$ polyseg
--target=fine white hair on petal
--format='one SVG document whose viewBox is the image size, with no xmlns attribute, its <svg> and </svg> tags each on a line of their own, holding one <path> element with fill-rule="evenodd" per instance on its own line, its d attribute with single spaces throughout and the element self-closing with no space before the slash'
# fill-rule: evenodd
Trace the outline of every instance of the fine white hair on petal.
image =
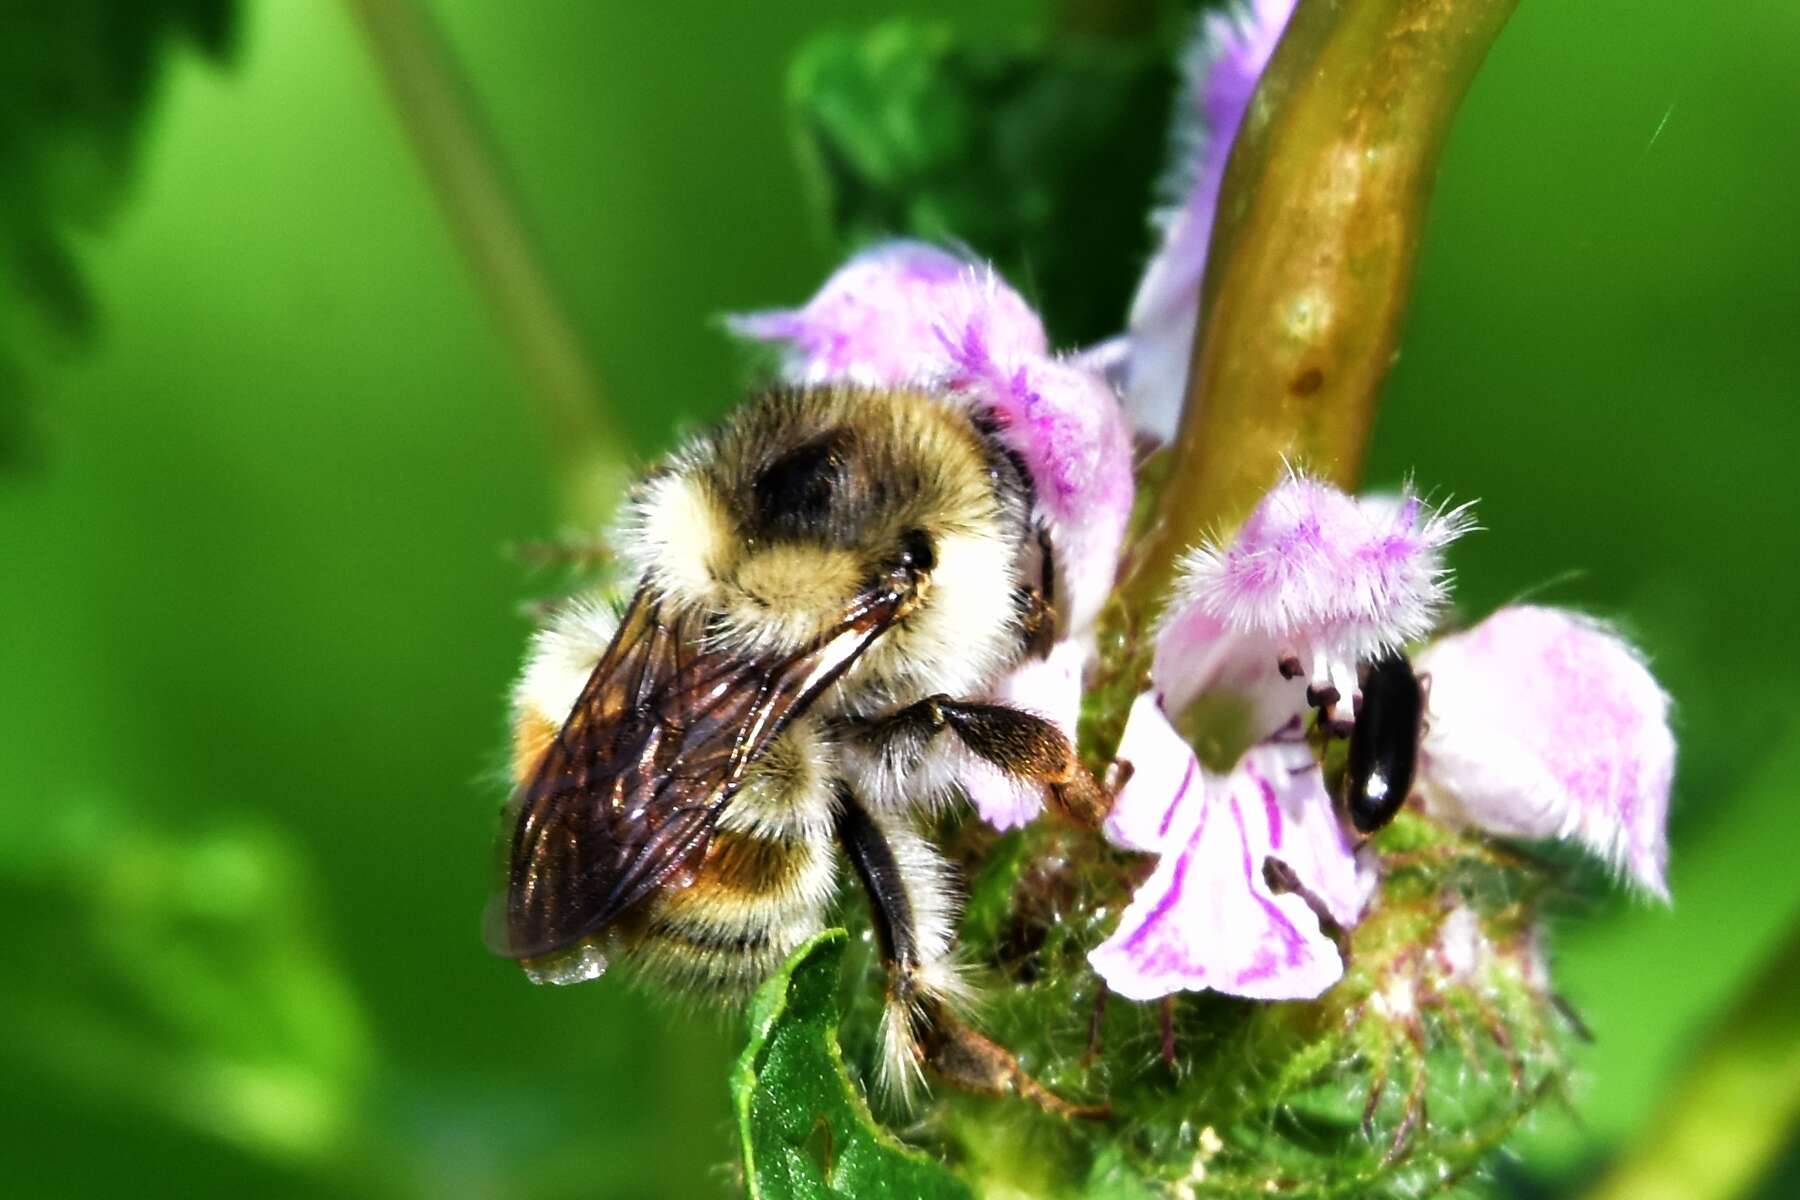
<svg viewBox="0 0 1800 1200">
<path fill-rule="evenodd" d="M 1137 428 L 1167 442 L 1173 437 L 1181 407 L 1194 338 L 1200 292 L 1224 168 L 1250 98 L 1283 32 L 1296 0 L 1251 0 L 1203 16 L 1183 60 L 1183 93 L 1178 102 L 1170 166 L 1164 182 L 1165 204 L 1153 217 L 1160 243 L 1140 282 L 1130 311 L 1125 403 Z"/>
<path fill-rule="evenodd" d="M 1228 691 L 1243 701 L 1251 737 L 1269 738 L 1309 710 L 1308 687 L 1332 690 L 1356 712 L 1358 663 L 1427 635 L 1448 599 L 1449 574 L 1443 563 L 1443 547 L 1474 526 L 1470 506 L 1432 508 L 1406 487 L 1397 495 L 1356 499 L 1329 485 L 1292 473 L 1266 495 L 1228 546 L 1202 546 L 1184 556 L 1172 598 L 1157 627 L 1151 678 L 1170 712 L 1179 714 L 1202 693 Z"/>
<path fill-rule="evenodd" d="M 1474 527 L 1471 506 L 1431 509 L 1407 485 L 1397 498 L 1359 500 L 1326 483 L 1294 473 L 1273 488 L 1255 508 L 1228 547 L 1200 546 L 1183 557 L 1170 617 L 1196 607 L 1239 635 L 1261 635 L 1283 648 L 1353 663 L 1426 636 L 1431 631 L 1448 599 L 1449 573 L 1442 559 L 1446 545 Z"/>
<path fill-rule="evenodd" d="M 1630 876 L 1647 892 L 1666 900 L 1666 818 L 1677 749 L 1669 721 L 1669 700 L 1633 646 L 1600 621 L 1562 610 L 1535 606 L 1504 607 L 1467 632 L 1439 640 L 1416 658 L 1415 667 L 1428 682 L 1427 731 L 1420 750 L 1420 791 L 1431 814 L 1504 835 L 1575 840 Z"/>
<path fill-rule="evenodd" d="M 1169 844 L 1150 878 L 1138 889 L 1114 933 L 1089 954 L 1089 961 L 1113 991 L 1133 1000 L 1149 1000 L 1184 990 L 1213 990 L 1254 999 L 1301 999 L 1319 996 L 1342 976 L 1343 962 L 1332 939 L 1324 934 L 1313 901 L 1354 921 L 1368 893 L 1346 842 L 1333 857 L 1329 839 L 1317 836 L 1333 818 L 1316 763 L 1298 770 L 1294 752 L 1307 753 L 1306 747 L 1266 743 L 1251 749 L 1227 778 L 1207 780 L 1203 799 L 1180 844 Z M 1286 864 L 1311 896 L 1272 887 L 1266 865 L 1272 858 Z"/>
<path fill-rule="evenodd" d="M 1011 354 L 1048 354 L 1043 324 L 1028 304 L 989 269 L 921 241 L 891 241 L 876 245 L 852 257 L 834 273 L 806 304 L 798 308 L 728 316 L 726 327 L 741 337 L 783 345 L 783 374 L 794 383 L 844 381 L 876 386 L 932 381 L 947 368 L 941 332 L 946 325 L 977 327 L 986 342 Z"/>
</svg>

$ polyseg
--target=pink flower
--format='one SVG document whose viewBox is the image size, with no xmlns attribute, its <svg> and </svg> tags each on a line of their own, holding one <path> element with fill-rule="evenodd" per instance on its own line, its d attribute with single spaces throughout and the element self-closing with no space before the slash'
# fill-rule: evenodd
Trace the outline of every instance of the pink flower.
<svg viewBox="0 0 1800 1200">
<path fill-rule="evenodd" d="M 1431 510 L 1409 489 L 1390 499 L 1358 499 L 1296 473 L 1270 490 L 1229 544 L 1190 552 L 1154 641 L 1150 689 L 1134 702 L 1116 756 L 1132 769 L 1105 827 L 1115 844 L 1162 856 L 1110 938 L 1090 955 L 1113 990 L 1142 999 L 1200 987 L 1260 998 L 1316 996 L 1339 977 L 1342 965 L 1313 914 L 1354 925 L 1374 886 L 1373 872 L 1358 861 L 1304 744 L 1294 741 L 1315 707 L 1331 733 L 1347 733 L 1360 703 L 1359 669 L 1379 655 L 1401 652 L 1431 636 L 1449 597 L 1443 549 L 1474 526 L 1468 507 Z M 1503 609 L 1475 630 L 1431 645 L 1418 660 L 1430 689 L 1416 785 L 1430 815 L 1502 835 L 1573 838 L 1632 875 L 1649 892 L 1666 897 L 1664 829 L 1674 753 L 1665 697 L 1632 648 L 1598 624 L 1549 609 Z M 1184 145 L 1172 174 L 1175 203 L 1156 218 L 1162 240 L 1133 301 L 1127 336 L 1091 354 L 1122 379 L 1126 405 L 1139 429 L 1168 441 L 1181 413 L 1219 187 L 1237 130 L 1292 11 L 1294 0 L 1251 0 L 1231 14 L 1207 14 L 1187 55 Z M 1250 747 L 1227 777 L 1208 775 L 1177 728 L 1204 697 L 1209 742 Z M 1264 869 L 1274 869 L 1290 891 L 1274 893 Z M 1253 798 L 1272 796 L 1259 820 Z M 1285 777 L 1272 763 L 1290 755 Z"/>
<path fill-rule="evenodd" d="M 1666 900 L 1666 817 L 1676 755 L 1667 697 L 1633 648 L 1601 623 L 1564 611 L 1532 606 L 1502 608 L 1468 631 L 1439 640 L 1418 656 L 1416 667 L 1428 682 L 1427 727 L 1420 754 L 1420 792 L 1430 815 L 1504 835 L 1575 840 L 1636 880 L 1647 892 Z"/>
<path fill-rule="evenodd" d="M 1355 706 L 1358 665 L 1383 651 L 1396 650 L 1430 633 L 1448 598 L 1443 548 L 1473 527 L 1470 509 L 1430 510 L 1408 487 L 1398 497 L 1358 499 L 1295 473 L 1267 493 L 1227 547 L 1200 547 L 1188 554 L 1156 643 L 1157 673 L 1172 711 L 1180 711 L 1202 691 L 1222 687 L 1241 693 L 1251 707 L 1251 737 L 1267 737 L 1307 710 L 1307 688 L 1328 709 L 1334 696 Z"/>
<path fill-rule="evenodd" d="M 1229 545 L 1192 551 L 1155 640 L 1149 690 L 1134 703 L 1116 757 L 1132 768 L 1105 828 L 1116 844 L 1163 855 L 1155 875 L 1138 893 L 1118 932 L 1094 953 L 1093 963 L 1115 990 L 1143 992 L 1159 979 L 1170 989 L 1204 987 L 1260 998 L 1316 995 L 1341 975 L 1341 961 L 1317 924 L 1299 918 L 1311 902 L 1343 927 L 1356 923 L 1375 883 L 1339 820 L 1310 747 L 1298 739 L 1311 699 L 1324 701 L 1330 688 L 1354 706 L 1358 663 L 1428 633 L 1447 599 L 1442 549 L 1469 525 L 1466 510 L 1431 512 L 1408 490 L 1398 498 L 1358 500 L 1322 483 L 1293 474 L 1269 492 Z M 1208 777 L 1173 723 L 1204 694 L 1237 698 L 1238 740 L 1252 743 L 1228 777 Z M 1219 828 L 1234 830 L 1252 865 L 1233 874 L 1192 873 L 1191 866 L 1224 854 Z M 1230 932 L 1190 922 L 1216 917 L 1222 905 L 1243 909 Z M 1171 891 L 1190 878 L 1199 890 L 1231 894 L 1183 901 Z M 1293 889 L 1276 898 L 1263 874 L 1274 863 Z M 1258 822 L 1244 798 L 1253 794 L 1271 797 L 1267 816 Z M 1169 968 L 1166 948 L 1186 943 L 1180 969 Z M 1242 975 L 1248 962 L 1263 964 L 1251 978 Z"/>
<path fill-rule="evenodd" d="M 1129 337 L 1125 371 L 1125 402 L 1136 427 L 1165 441 L 1172 439 L 1181 411 L 1198 312 L 1198 303 L 1220 186 L 1229 153 L 1255 87 L 1272 54 L 1294 6 L 1294 0 L 1250 0 L 1227 11 L 1206 13 L 1183 61 L 1184 94 L 1178 102 L 1177 149 L 1167 189 L 1175 201 L 1154 218 L 1160 234 L 1159 247 L 1140 282 L 1128 319 Z"/>
<path fill-rule="evenodd" d="M 1428 637 L 1448 598 L 1442 549 L 1472 525 L 1467 508 L 1431 512 L 1408 490 L 1396 498 L 1359 499 L 1295 475 L 1269 492 L 1229 545 L 1191 553 L 1154 645 L 1150 688 L 1133 705 L 1115 757 L 1132 769 L 1104 829 L 1115 844 L 1162 856 L 1113 935 L 1089 957 L 1112 988 L 1136 999 L 1203 987 L 1256 998 L 1316 996 L 1342 973 L 1335 949 L 1309 914 L 1352 927 L 1375 889 L 1372 863 L 1346 834 L 1302 730 L 1311 707 L 1338 698 L 1358 706 L 1358 667 Z M 1667 699 L 1631 647 L 1594 621 L 1548 608 L 1503 608 L 1473 630 L 1437 641 L 1417 658 L 1429 695 L 1417 773 L 1427 815 L 1501 835 L 1573 838 L 1624 869 L 1655 895 L 1666 895 L 1664 828 L 1674 755 Z M 1236 711 L 1237 726 L 1216 739 L 1250 744 L 1228 776 L 1208 774 L 1177 727 L 1203 696 L 1217 735 L 1221 711 Z"/>
</svg>

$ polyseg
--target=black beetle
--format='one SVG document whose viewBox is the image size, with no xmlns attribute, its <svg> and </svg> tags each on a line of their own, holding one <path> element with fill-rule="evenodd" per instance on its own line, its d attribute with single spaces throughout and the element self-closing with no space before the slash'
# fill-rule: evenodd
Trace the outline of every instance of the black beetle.
<svg viewBox="0 0 1800 1200">
<path fill-rule="evenodd" d="M 1406 800 L 1414 780 L 1424 712 L 1424 689 L 1405 654 L 1391 651 L 1371 661 L 1362 684 L 1360 699 L 1351 734 L 1344 786 L 1346 808 L 1357 832 L 1371 834 L 1388 824 Z"/>
</svg>

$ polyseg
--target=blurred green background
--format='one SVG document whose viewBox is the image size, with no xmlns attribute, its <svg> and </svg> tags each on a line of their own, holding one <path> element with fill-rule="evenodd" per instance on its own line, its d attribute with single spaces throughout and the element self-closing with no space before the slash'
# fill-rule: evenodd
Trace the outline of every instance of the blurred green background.
<svg viewBox="0 0 1800 1200">
<path fill-rule="evenodd" d="M 14 253 L 0 301 L 0 376 L 9 450 L 0 472 L 0 1174 L 10 1195 L 570 1197 L 709 1196 L 729 1191 L 726 1065 L 740 1037 L 732 1022 L 675 1013 L 617 980 L 569 991 L 533 988 L 477 939 L 499 784 L 505 689 L 528 630 L 519 603 L 555 587 L 502 552 L 560 527 L 547 445 L 530 400 L 346 5 L 252 0 L 221 28 L 217 4 L 161 4 L 184 30 L 158 62 L 117 55 L 121 5 L 1 5 L 0 231 L 52 226 L 50 266 Z M 1380 421 L 1372 477 L 1479 500 L 1484 531 L 1457 548 L 1461 604 L 1476 613 L 1526 592 L 1617 618 L 1639 637 L 1676 700 L 1683 753 L 1673 821 L 1672 912 L 1602 890 L 1552 931 L 1560 986 L 1596 1033 L 1570 1114 L 1541 1114 L 1500 1174 L 1517 1195 L 1566 1195 L 1647 1121 L 1709 1020 L 1792 933 L 1800 916 L 1800 721 L 1791 702 L 1800 537 L 1794 464 L 1800 425 L 1800 5 L 1774 0 L 1725 5 L 1524 3 L 1478 80 L 1446 157 L 1405 347 Z M 1051 20 L 1036 0 L 987 5 L 443 2 L 433 7 L 545 249 L 635 459 L 735 403 L 749 372 L 714 322 L 720 312 L 801 299 L 834 259 L 796 167 L 783 93 L 788 63 L 811 34 L 903 14 L 943 19 L 973 39 L 1016 35 Z M 70 44 L 102 48 L 73 83 L 55 75 Z"/>
</svg>

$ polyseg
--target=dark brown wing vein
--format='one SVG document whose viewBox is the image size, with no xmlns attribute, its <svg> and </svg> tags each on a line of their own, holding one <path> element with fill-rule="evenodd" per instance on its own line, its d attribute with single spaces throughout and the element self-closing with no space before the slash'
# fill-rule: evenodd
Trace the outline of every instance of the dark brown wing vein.
<svg viewBox="0 0 1800 1200">
<path fill-rule="evenodd" d="M 508 811 L 503 922 L 489 933 L 498 953 L 527 959 L 552 954 L 586 938 L 650 893 L 704 850 L 720 810 L 740 785 L 744 771 L 781 729 L 896 617 L 904 598 L 892 589 L 860 602 L 822 642 L 802 653 L 763 662 L 705 647 L 701 617 L 665 615 L 654 591 L 642 585 L 556 739 Z"/>
</svg>

